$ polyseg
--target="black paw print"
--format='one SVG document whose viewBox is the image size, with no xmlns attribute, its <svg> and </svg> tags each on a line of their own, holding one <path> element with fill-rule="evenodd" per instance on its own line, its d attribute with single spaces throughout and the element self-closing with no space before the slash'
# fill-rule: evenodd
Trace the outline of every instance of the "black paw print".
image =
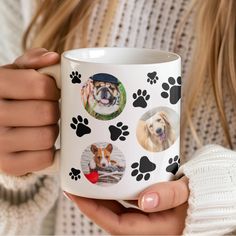
<svg viewBox="0 0 236 236">
<path fill-rule="evenodd" d="M 180 160 L 178 155 L 177 154 L 174 158 L 170 158 L 169 160 L 169 164 L 171 165 L 167 166 L 166 171 L 172 173 L 174 175 L 176 174 L 179 168 L 180 164 Z"/>
<path fill-rule="evenodd" d="M 139 181 L 140 181 L 144 178 L 145 182 L 146 181 L 150 178 L 150 172 L 154 171 L 156 169 L 156 165 L 149 160 L 148 157 L 145 156 L 141 157 L 139 164 L 138 162 L 133 163 L 131 166 L 134 170 L 131 172 L 131 176 L 135 177 L 136 175 L 136 180 Z"/>
<path fill-rule="evenodd" d="M 169 98 L 171 104 L 176 104 L 179 100 L 181 97 L 181 77 L 179 76 L 176 80 L 172 77 L 169 77 L 168 79 L 168 83 L 164 83 L 163 82 L 162 87 L 165 91 L 162 92 L 161 95 L 164 98 Z M 169 93 L 167 92 L 169 89 Z M 177 80 L 177 85 L 176 83 Z"/>
<path fill-rule="evenodd" d="M 157 76 L 157 72 L 153 71 L 155 72 L 148 73 L 147 76 L 148 76 L 147 81 L 149 83 L 152 85 L 152 84 L 156 84 L 156 83 L 159 78 Z"/>
<path fill-rule="evenodd" d="M 71 168 L 71 170 L 69 174 L 69 175 L 71 178 L 72 179 L 76 181 L 82 177 L 80 175 L 81 171 L 79 169 Z"/>
<path fill-rule="evenodd" d="M 88 123 L 89 123 L 87 118 L 84 119 L 79 115 L 77 118 L 73 117 L 72 120 L 73 123 L 70 124 L 71 128 L 76 130 L 76 134 L 78 137 L 82 137 L 83 135 L 91 133 L 91 129 L 88 127 Z"/>
<path fill-rule="evenodd" d="M 112 141 L 116 141 L 118 138 L 122 141 L 125 141 L 126 139 L 126 137 L 124 137 L 129 135 L 128 127 L 127 125 L 123 125 L 123 123 L 122 122 L 118 122 L 115 127 L 114 125 L 109 126 L 110 136 Z"/>
<path fill-rule="evenodd" d="M 141 89 L 138 89 L 137 93 L 133 93 L 133 98 L 135 99 L 133 103 L 133 106 L 136 107 L 146 108 L 147 106 L 147 102 L 150 98 L 150 95 L 146 93 L 148 92 L 145 90 L 142 91 Z"/>
<path fill-rule="evenodd" d="M 74 71 L 76 72 L 72 71 L 71 75 L 70 73 L 70 78 L 72 79 L 72 83 L 74 84 L 78 83 L 79 85 L 81 82 L 80 77 L 81 79 L 81 74 L 78 73 L 78 71 Z"/>
</svg>

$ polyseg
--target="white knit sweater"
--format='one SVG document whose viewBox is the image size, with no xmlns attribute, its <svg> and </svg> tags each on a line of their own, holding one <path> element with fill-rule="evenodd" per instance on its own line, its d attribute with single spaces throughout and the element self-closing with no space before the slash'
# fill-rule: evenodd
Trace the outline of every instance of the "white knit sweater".
<svg viewBox="0 0 236 236">
<path fill-rule="evenodd" d="M 236 228 L 236 153 L 220 146 L 224 146 L 224 139 L 212 91 L 205 91 L 197 106 L 193 119 L 194 124 L 205 147 L 199 149 L 192 136 L 190 130 L 186 130 L 186 137 L 182 145 L 183 161 L 189 161 L 181 167 L 181 171 L 189 178 L 190 193 L 188 214 L 184 231 L 184 235 L 222 235 L 232 233 Z M 81 214 L 77 208 L 60 193 L 54 212 L 46 216 L 52 208 L 58 196 L 59 189 L 56 176 L 37 176 L 33 174 L 19 178 L 8 176 L 0 174 L 0 235 L 36 234 L 43 233 L 59 235 L 97 235 L 105 233 Z M 106 43 L 107 46 L 121 46 L 155 48 L 168 51 L 175 51 L 181 55 L 183 64 L 182 70 L 183 80 L 183 87 L 190 65 L 194 44 L 193 23 L 192 25 L 193 15 L 188 19 L 183 28 L 177 49 L 174 48 L 176 30 L 189 4 L 189 0 L 120 0 Z M 16 56 L 21 55 L 20 42 L 23 31 L 27 25 L 31 15 L 31 5 L 32 1 L 28 0 L 0 0 L 0 20 L 1 24 L 0 51 L 0 64 L 10 63 Z M 100 0 L 100 4 L 95 7 L 91 19 L 88 32 L 89 46 L 97 46 L 100 39 L 100 33 L 108 0 Z M 226 105 L 227 115 L 234 146 L 236 148 L 236 121 L 235 110 L 230 100 L 226 97 Z M 79 46 L 79 36 L 75 47 Z"/>
</svg>

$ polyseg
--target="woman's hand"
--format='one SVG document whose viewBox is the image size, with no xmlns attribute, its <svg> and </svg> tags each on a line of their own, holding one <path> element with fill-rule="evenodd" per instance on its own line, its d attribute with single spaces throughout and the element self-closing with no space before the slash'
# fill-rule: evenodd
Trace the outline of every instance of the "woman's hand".
<svg viewBox="0 0 236 236">
<path fill-rule="evenodd" d="M 96 200 L 79 197 L 66 193 L 69 198 L 76 203 L 80 210 L 99 226 L 109 233 L 113 235 L 179 235 L 183 232 L 188 205 L 187 202 L 189 194 L 188 183 L 187 177 L 183 177 L 176 181 L 159 183 L 148 188 L 140 194 L 137 204 L 142 211 L 124 207 L 115 201 Z"/>
<path fill-rule="evenodd" d="M 54 152 L 54 144 L 58 134 L 58 128 L 57 124 L 59 117 L 59 110 L 58 101 L 60 96 L 60 92 L 57 88 L 54 80 L 48 76 L 40 73 L 34 70 L 47 66 L 58 63 L 59 59 L 59 55 L 53 52 L 49 52 L 45 49 L 31 49 L 22 56 L 16 59 L 13 64 L 0 67 L 0 171 L 12 175 L 20 176 L 33 171 L 37 171 L 46 168 L 52 164 Z"/>
</svg>

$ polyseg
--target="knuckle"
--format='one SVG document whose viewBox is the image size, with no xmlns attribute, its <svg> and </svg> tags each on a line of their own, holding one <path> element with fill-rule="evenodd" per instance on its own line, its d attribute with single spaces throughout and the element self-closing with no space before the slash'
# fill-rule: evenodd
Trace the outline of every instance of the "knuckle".
<svg viewBox="0 0 236 236">
<path fill-rule="evenodd" d="M 179 201 L 181 204 L 186 201 L 187 201 L 189 194 L 188 182 L 187 178 L 183 177 L 183 178 L 178 180 L 177 182 L 178 184 L 177 189 L 178 187 L 179 197 Z"/>
<path fill-rule="evenodd" d="M 35 62 L 33 61 L 39 57 L 39 55 L 40 55 L 46 52 L 47 52 L 47 50 L 43 48 L 33 48 L 28 50 L 24 53 L 24 54 L 15 59 L 14 64 L 21 65 L 19 66 L 24 67 L 26 63 L 26 65 L 27 65 L 33 62 Z"/>
<path fill-rule="evenodd" d="M 171 202 L 171 206 L 175 206 L 173 207 L 180 205 L 182 203 L 182 199 L 181 199 L 183 188 L 181 187 L 182 185 L 178 183 L 178 181 L 174 182 L 172 182 L 176 184 L 170 189 L 170 193 L 172 201 Z"/>
<path fill-rule="evenodd" d="M 0 159 L 0 168 L 1 172 L 11 175 L 15 175 L 14 169 L 12 167 L 11 163 L 10 158 L 8 158 L 4 157 Z"/>
<path fill-rule="evenodd" d="M 31 172 L 35 170 L 42 170 L 49 167 L 53 164 L 54 151 L 53 147 L 52 149 L 46 150 L 42 152 L 41 151 L 40 158 L 40 162 L 36 161 L 38 162 L 34 163 L 34 167 L 32 171 L 31 169 Z"/>
<path fill-rule="evenodd" d="M 5 86 L 4 87 L 5 83 L 5 75 L 6 77 L 5 69 L 4 68 L 0 68 L 0 93 L 1 95 L 3 91 Z"/>
<path fill-rule="evenodd" d="M 170 187 L 169 194 L 169 199 L 171 199 L 170 203 L 170 207 L 174 207 L 176 204 L 178 200 L 178 191 L 177 190 L 173 185 L 171 189 Z"/>
<path fill-rule="evenodd" d="M 1 67 L 0 68 L 0 82 L 1 80 L 4 76 L 4 71 L 5 69 Z"/>
<path fill-rule="evenodd" d="M 21 56 L 20 56 L 15 59 L 13 63 L 17 65 L 18 65 L 19 63 L 20 65 L 23 60 L 25 56 L 25 54 Z"/>
<path fill-rule="evenodd" d="M 43 127 L 45 128 L 40 128 L 39 135 L 40 138 L 39 139 L 41 140 L 41 144 L 42 148 L 47 149 L 49 149 L 53 147 L 57 136 L 57 132 L 58 133 L 56 128 L 54 127 Z"/>
<path fill-rule="evenodd" d="M 0 100 L 0 125 L 4 125 L 4 121 L 7 113 L 7 107 L 5 106 L 5 102 L 2 100 Z"/>
<path fill-rule="evenodd" d="M 44 161 L 43 165 L 44 163 L 44 168 L 51 166 L 53 163 L 53 156 L 54 158 L 53 151 L 51 150 L 49 151 L 47 151 L 44 156 Z"/>
<path fill-rule="evenodd" d="M 36 108 L 40 114 L 41 120 L 44 122 L 49 123 L 47 124 L 53 123 L 58 121 L 58 114 L 57 110 L 56 103 L 48 102 L 46 102 L 42 105 L 41 105 L 39 109 Z"/>
<path fill-rule="evenodd" d="M 48 90 L 48 81 L 45 76 L 41 75 L 40 73 L 35 71 L 36 75 L 35 73 L 36 80 L 34 81 L 36 81 L 34 87 L 35 85 L 35 92 L 36 96 L 40 99 L 43 99 L 47 97 L 49 91 Z"/>
<path fill-rule="evenodd" d="M 0 135 L 0 152 L 4 152 L 9 146 L 10 145 L 8 140 L 5 135 Z"/>
<path fill-rule="evenodd" d="M 30 63 L 32 59 L 32 52 L 31 54 L 30 50 L 27 51 L 22 55 L 16 58 L 14 62 L 12 62 L 22 68 L 25 68 L 26 65 L 24 64 Z"/>
</svg>

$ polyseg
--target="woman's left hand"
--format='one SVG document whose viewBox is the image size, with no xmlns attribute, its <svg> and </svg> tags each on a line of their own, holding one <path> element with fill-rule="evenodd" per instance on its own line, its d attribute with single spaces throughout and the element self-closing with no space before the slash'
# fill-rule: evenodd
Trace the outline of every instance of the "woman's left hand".
<svg viewBox="0 0 236 236">
<path fill-rule="evenodd" d="M 167 235 L 165 234 L 173 235 L 178 235 L 182 234 L 185 224 L 185 220 L 187 213 L 187 209 L 188 205 L 187 202 L 189 195 L 188 180 L 185 176 L 180 179 L 175 181 L 158 183 L 148 188 L 140 194 L 138 201 L 136 203 L 142 211 L 131 208 L 125 208 L 116 201 L 102 200 L 89 199 L 76 196 L 66 193 L 69 198 L 76 203 L 80 210 L 99 226 L 112 235 Z"/>
</svg>

